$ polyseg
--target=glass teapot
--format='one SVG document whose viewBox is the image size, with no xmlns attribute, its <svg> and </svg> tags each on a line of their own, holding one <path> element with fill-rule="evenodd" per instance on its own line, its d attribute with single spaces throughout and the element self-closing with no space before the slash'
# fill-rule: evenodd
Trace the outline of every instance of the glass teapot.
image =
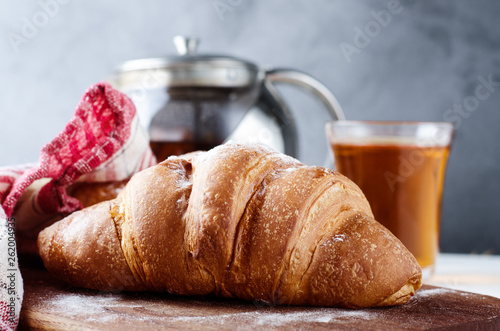
<svg viewBox="0 0 500 331">
<path fill-rule="evenodd" d="M 281 152 L 298 158 L 298 143 L 299 135 L 293 115 L 275 87 L 275 83 L 286 83 L 295 85 L 310 92 L 322 101 L 331 120 L 344 119 L 344 114 L 337 100 L 325 86 L 307 74 L 292 69 L 262 69 L 253 63 L 230 56 L 196 54 L 198 39 L 177 36 L 173 39 L 179 54 L 165 57 L 141 59 L 128 61 L 119 66 L 113 76 L 109 78 L 110 83 L 130 97 L 136 106 L 141 124 L 146 128 L 149 134 L 152 150 L 160 161 L 171 155 L 177 155 L 196 150 L 207 150 L 228 140 L 260 142 L 268 145 Z"/>
</svg>

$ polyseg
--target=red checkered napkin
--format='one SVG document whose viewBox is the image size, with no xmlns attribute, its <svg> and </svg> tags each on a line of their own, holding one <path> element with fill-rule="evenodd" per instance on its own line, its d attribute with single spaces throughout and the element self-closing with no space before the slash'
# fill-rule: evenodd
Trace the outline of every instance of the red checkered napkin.
<svg viewBox="0 0 500 331">
<path fill-rule="evenodd" d="M 155 164 L 156 160 L 149 147 L 148 136 L 140 124 L 133 103 L 129 98 L 106 83 L 102 82 L 89 88 L 79 104 L 73 118 L 56 138 L 41 149 L 39 163 L 0 169 L 0 328 L 3 330 L 16 329 L 22 298 L 22 281 L 17 262 L 17 257 L 13 240 L 13 230 L 10 230 L 15 222 L 16 234 L 20 232 L 34 236 L 44 227 L 55 220 L 82 207 L 80 202 L 66 193 L 66 187 L 78 181 L 93 182 L 117 181 L 126 179 L 135 173 Z"/>
</svg>

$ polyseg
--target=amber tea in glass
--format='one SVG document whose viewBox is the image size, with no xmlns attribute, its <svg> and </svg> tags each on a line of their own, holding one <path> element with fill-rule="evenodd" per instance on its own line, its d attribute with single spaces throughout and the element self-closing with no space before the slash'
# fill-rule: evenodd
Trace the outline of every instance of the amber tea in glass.
<svg viewBox="0 0 500 331">
<path fill-rule="evenodd" d="M 327 134 L 332 150 L 337 170 L 355 182 L 362 190 L 370 204 L 376 220 L 388 228 L 413 254 L 427 276 L 432 272 L 438 250 L 441 204 L 446 165 L 454 126 L 448 123 L 408 122 L 371 122 L 339 121 L 327 123 Z"/>
</svg>

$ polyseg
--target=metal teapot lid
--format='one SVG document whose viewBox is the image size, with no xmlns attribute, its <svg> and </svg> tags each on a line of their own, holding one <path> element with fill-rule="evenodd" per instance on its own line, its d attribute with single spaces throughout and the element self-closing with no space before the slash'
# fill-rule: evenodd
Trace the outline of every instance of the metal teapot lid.
<svg viewBox="0 0 500 331">
<path fill-rule="evenodd" d="M 150 76 L 148 80 L 149 85 L 176 87 L 222 87 L 237 88 L 253 86 L 258 80 L 259 67 L 248 61 L 225 55 L 212 55 L 196 54 L 200 39 L 192 37 L 175 36 L 174 41 L 178 54 L 163 57 L 139 59 L 127 61 L 119 66 L 113 79 L 119 86 L 131 86 L 139 84 Z"/>
</svg>

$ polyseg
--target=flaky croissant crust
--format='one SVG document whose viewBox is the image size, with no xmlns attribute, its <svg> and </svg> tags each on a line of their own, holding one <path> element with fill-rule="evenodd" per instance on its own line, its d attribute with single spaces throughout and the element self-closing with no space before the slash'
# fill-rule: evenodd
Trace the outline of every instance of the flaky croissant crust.
<svg viewBox="0 0 500 331">
<path fill-rule="evenodd" d="M 206 152 L 199 152 L 171 158 L 134 176 L 116 199 L 98 204 L 73 214 L 43 231 L 38 239 L 40 253 L 48 270 L 55 275 L 76 286 L 102 290 L 161 291 L 184 295 L 213 295 L 263 301 L 272 304 L 356 307 L 396 305 L 406 303 L 420 286 L 422 274 L 416 260 L 400 241 L 374 219 L 368 202 L 358 187 L 338 172 L 319 167 L 308 166 L 263 146 L 251 144 L 227 143 Z"/>
</svg>

